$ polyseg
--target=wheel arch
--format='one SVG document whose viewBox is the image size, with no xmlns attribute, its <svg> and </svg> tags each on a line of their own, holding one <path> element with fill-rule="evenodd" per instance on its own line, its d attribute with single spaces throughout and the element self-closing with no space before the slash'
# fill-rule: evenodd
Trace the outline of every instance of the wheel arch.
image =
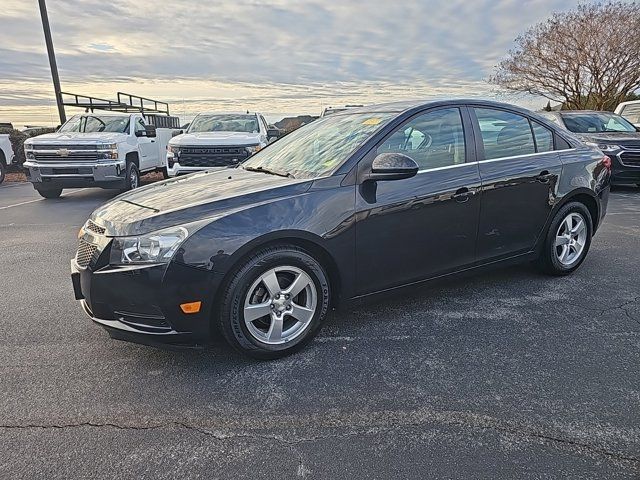
<svg viewBox="0 0 640 480">
<path fill-rule="evenodd" d="M 557 204 L 551 217 L 551 220 L 559 210 L 565 205 L 570 202 L 578 202 L 584 204 L 590 214 L 593 227 L 593 233 L 595 233 L 599 226 L 600 220 L 600 207 L 598 199 L 594 192 L 586 188 L 580 188 L 571 192 L 562 198 L 562 201 Z"/>
<path fill-rule="evenodd" d="M 128 152 L 125 156 L 126 162 L 130 162 L 135 164 L 139 171 L 140 168 L 139 155 L 137 151 L 131 151 L 133 152 Z"/>
<path fill-rule="evenodd" d="M 281 245 L 289 245 L 298 247 L 306 251 L 320 263 L 329 277 L 329 282 L 331 289 L 331 307 L 339 303 L 341 296 L 343 276 L 333 256 L 320 236 L 305 231 L 291 230 L 284 230 L 269 233 L 256 238 L 239 248 L 231 257 L 230 266 L 221 281 L 215 296 L 214 311 L 219 309 L 222 295 L 226 286 L 233 276 L 249 256 L 258 250 Z"/>
</svg>

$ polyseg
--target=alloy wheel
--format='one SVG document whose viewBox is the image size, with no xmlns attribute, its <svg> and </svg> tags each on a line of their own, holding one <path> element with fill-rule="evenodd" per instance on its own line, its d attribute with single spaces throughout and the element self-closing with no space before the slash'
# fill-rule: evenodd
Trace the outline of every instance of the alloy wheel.
<svg viewBox="0 0 640 480">
<path fill-rule="evenodd" d="M 587 223 L 584 217 L 580 213 L 570 212 L 560 224 L 557 231 L 554 246 L 554 252 L 559 263 L 565 267 L 570 267 L 580 259 L 585 247 L 587 239 Z"/>
<path fill-rule="evenodd" d="M 246 295 L 243 313 L 245 325 L 252 336 L 260 342 L 273 345 L 286 343 L 294 339 L 303 333 L 310 324 L 315 314 L 317 306 L 317 289 L 311 277 L 300 268 L 292 266 L 279 266 L 268 270 L 262 274 L 253 282 Z"/>
</svg>

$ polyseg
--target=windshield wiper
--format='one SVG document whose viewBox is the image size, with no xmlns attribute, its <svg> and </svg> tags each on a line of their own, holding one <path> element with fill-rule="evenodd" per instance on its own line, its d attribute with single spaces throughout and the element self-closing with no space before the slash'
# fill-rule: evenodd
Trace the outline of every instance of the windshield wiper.
<svg viewBox="0 0 640 480">
<path fill-rule="evenodd" d="M 261 166 L 260 167 L 256 167 L 244 166 L 242 168 L 248 171 L 260 172 L 273 175 L 289 178 L 295 179 L 294 175 L 288 172 L 280 172 L 272 170 L 267 169 Z"/>
</svg>

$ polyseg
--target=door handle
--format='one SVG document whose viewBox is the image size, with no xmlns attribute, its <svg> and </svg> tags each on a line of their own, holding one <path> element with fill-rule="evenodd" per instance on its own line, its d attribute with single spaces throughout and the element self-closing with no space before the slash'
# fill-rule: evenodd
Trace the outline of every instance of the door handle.
<svg viewBox="0 0 640 480">
<path fill-rule="evenodd" d="M 461 203 L 467 202 L 469 199 L 474 193 L 474 192 L 469 190 L 469 188 L 465 187 L 461 187 L 463 188 L 460 188 L 454 193 L 452 197 L 456 202 Z"/>
<path fill-rule="evenodd" d="M 544 170 L 535 178 L 538 182 L 546 184 L 549 183 L 552 176 L 548 170 Z"/>
<path fill-rule="evenodd" d="M 155 143 L 155 140 L 151 140 L 150 144 L 151 143 Z"/>
</svg>

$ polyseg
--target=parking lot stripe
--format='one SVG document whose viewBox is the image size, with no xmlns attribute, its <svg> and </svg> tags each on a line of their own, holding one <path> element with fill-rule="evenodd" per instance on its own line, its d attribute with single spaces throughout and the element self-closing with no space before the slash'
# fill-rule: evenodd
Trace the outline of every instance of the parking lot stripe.
<svg viewBox="0 0 640 480">
<path fill-rule="evenodd" d="M 45 200 L 46 199 L 40 198 L 36 199 L 5 206 L 0 207 L 0 210 L 2 210 L 20 206 L 37 202 Z M 84 190 L 86 190 L 86 188 L 82 188 L 64 195 L 61 195 L 64 197 L 76 194 Z"/>
</svg>

